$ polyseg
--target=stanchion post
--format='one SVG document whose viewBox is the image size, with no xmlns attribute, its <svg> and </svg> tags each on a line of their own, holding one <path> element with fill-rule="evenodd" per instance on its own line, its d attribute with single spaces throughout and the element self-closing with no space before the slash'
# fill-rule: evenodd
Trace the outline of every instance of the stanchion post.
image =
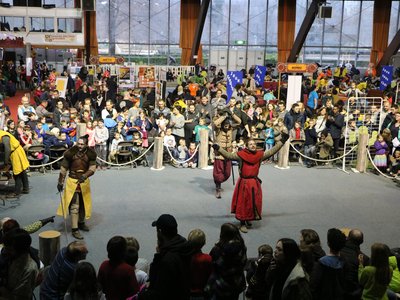
<svg viewBox="0 0 400 300">
<path fill-rule="evenodd" d="M 198 163 L 199 168 L 207 168 L 208 164 L 208 145 L 209 135 L 209 131 L 205 129 L 201 129 L 200 132 L 200 138 L 199 155 L 199 160 L 198 158 L 199 165 Z"/>
<path fill-rule="evenodd" d="M 60 249 L 60 239 L 61 233 L 58 231 L 51 230 L 49 231 L 44 231 L 39 234 L 39 257 L 42 262 L 46 266 L 50 265 Z"/>
<path fill-rule="evenodd" d="M 163 138 L 161 137 L 155 137 L 154 142 L 153 164 L 153 167 L 150 169 L 153 170 L 160 170 L 164 169 L 163 162 Z"/>
<path fill-rule="evenodd" d="M 367 148 L 369 140 L 369 135 L 365 133 L 363 133 L 359 135 L 359 140 L 357 152 L 357 157 L 356 170 L 361 173 L 365 173 L 368 159 L 367 154 Z"/>
<path fill-rule="evenodd" d="M 76 134 L 77 132 L 76 137 L 78 138 L 84 135 L 85 135 L 86 131 L 86 123 L 78 123 L 76 129 Z"/>
<path fill-rule="evenodd" d="M 276 167 L 279 169 L 289 169 L 288 163 L 289 161 L 289 155 L 290 141 L 288 140 L 279 151 L 278 154 L 278 163 Z"/>
</svg>

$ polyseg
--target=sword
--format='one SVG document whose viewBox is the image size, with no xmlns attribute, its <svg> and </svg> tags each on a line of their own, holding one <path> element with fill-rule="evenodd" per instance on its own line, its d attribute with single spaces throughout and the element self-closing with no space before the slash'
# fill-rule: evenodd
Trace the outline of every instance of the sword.
<svg viewBox="0 0 400 300">
<path fill-rule="evenodd" d="M 66 220 L 65 216 L 66 216 L 65 212 L 64 203 L 62 199 L 61 191 L 57 193 L 60 195 L 60 202 L 62 210 L 64 223 L 64 231 L 67 245 L 69 244 L 68 239 L 67 227 Z"/>
</svg>

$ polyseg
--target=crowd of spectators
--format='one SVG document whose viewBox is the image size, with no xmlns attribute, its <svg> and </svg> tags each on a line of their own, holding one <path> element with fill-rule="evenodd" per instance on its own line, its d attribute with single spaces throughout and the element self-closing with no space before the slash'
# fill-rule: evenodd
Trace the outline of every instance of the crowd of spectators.
<svg viewBox="0 0 400 300">
<path fill-rule="evenodd" d="M 233 142 L 233 151 L 240 149 L 247 138 L 257 139 L 265 149 L 273 146 L 274 131 L 280 131 L 284 125 L 290 134 L 291 140 L 297 149 L 308 157 L 326 159 L 338 157 L 343 153 L 343 145 L 346 138 L 348 144 L 356 144 L 360 132 L 367 131 L 370 135 L 377 155 L 374 161 L 379 170 L 392 176 L 398 176 L 400 171 L 399 133 L 400 117 L 399 107 L 394 93 L 390 87 L 383 93 L 383 104 L 364 99 L 370 92 L 379 89 L 379 79 L 372 73 L 362 77 L 359 70 L 353 66 L 339 66 L 332 71 L 330 67 L 322 68 L 311 77 L 304 77 L 302 88 L 303 101 L 296 102 L 287 107 L 285 103 L 292 103 L 286 96 L 287 85 L 283 82 L 279 91 L 255 85 L 254 77 L 255 67 L 243 71 L 245 80 L 235 87 L 231 97 L 227 99 L 226 77 L 221 69 L 217 74 L 197 66 L 195 74 L 170 75 L 170 79 L 177 80 L 177 87 L 164 99 L 156 99 L 154 88 L 120 90 L 115 79 L 107 71 L 97 73 L 97 77 L 89 76 L 84 66 L 74 80 L 66 70 L 63 75 L 68 77 L 67 91 L 64 99 L 55 88 L 56 71 L 38 64 L 35 72 L 38 83 L 31 92 L 22 97 L 18 110 L 18 120 L 10 119 L 10 111 L 0 99 L 0 128 L 14 134 L 26 150 L 32 145 L 45 145 L 44 154 L 38 154 L 44 164 L 49 160 L 51 146 L 70 148 L 76 140 L 77 124 L 85 122 L 90 146 L 95 148 L 100 159 L 98 167 L 103 170 L 108 166 L 106 161 L 115 163 L 120 141 L 133 141 L 132 151 L 138 155 L 150 145 L 149 139 L 156 136 L 163 137 L 165 146 L 173 156 L 173 166 L 196 167 L 197 157 L 187 162 L 199 141 L 199 129 L 211 129 L 219 116 L 226 115 L 234 127 Z M 313 159 L 301 159 L 295 152 L 291 158 L 298 159 L 308 167 L 313 167 Z M 274 80 L 272 68 L 268 68 L 265 79 L 267 83 Z M 236 122 L 232 115 L 239 117 L 241 122 Z"/>
<path fill-rule="evenodd" d="M 282 238 L 277 241 L 274 246 L 263 244 L 258 247 L 258 257 L 247 258 L 247 248 L 237 226 L 228 222 L 221 226 L 219 239 L 208 254 L 201 251 L 206 243 L 206 234 L 200 229 L 193 229 L 186 238 L 178 234 L 178 223 L 172 215 L 164 214 L 151 224 L 157 231 L 157 249 L 151 262 L 139 257 L 139 242 L 133 237 L 114 236 L 108 241 L 106 250 L 109 257 L 97 269 L 89 262 L 85 260 L 91 246 L 79 241 L 74 241 L 59 251 L 50 266 L 45 267 L 41 264 L 37 251 L 31 247 L 31 238 L 28 231 L 20 228 L 18 222 L 10 218 L 2 222 L 1 250 L 0 261 L 2 268 L 0 274 L 0 299 L 31 299 L 35 289 L 40 290 L 40 299 L 109 299 L 114 300 L 151 299 L 198 300 L 202 299 L 231 300 L 238 299 L 243 293 L 247 299 L 293 300 L 368 299 L 397 299 L 400 292 L 400 275 L 398 264 L 400 258 L 398 248 L 392 249 L 381 243 L 372 243 L 370 257 L 361 251 L 360 247 L 364 240 L 364 234 L 356 228 L 345 232 L 336 228 L 328 229 L 326 253 L 317 232 L 312 229 L 304 229 L 300 231 L 300 239 Z"/>
</svg>

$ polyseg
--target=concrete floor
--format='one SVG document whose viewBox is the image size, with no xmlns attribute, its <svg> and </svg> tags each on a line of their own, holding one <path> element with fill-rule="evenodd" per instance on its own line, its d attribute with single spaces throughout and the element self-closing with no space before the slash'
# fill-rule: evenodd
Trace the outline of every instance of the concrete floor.
<svg viewBox="0 0 400 300">
<path fill-rule="evenodd" d="M 369 247 L 376 241 L 385 242 L 391 247 L 400 247 L 398 214 L 400 210 L 399 187 L 391 181 L 371 174 L 347 174 L 336 169 L 313 168 L 309 169 L 294 165 L 288 170 L 279 170 L 270 165 L 262 165 L 260 173 L 264 195 L 263 208 L 263 219 L 253 225 L 254 228 L 244 235 L 249 257 L 256 255 L 258 246 L 264 243 L 274 245 L 279 238 L 290 237 L 299 240 L 299 231 L 304 228 L 313 228 L 320 234 L 324 249 L 326 249 L 326 233 L 329 228 L 336 227 L 360 228 L 365 234 L 364 252 L 370 253 Z M 171 213 L 177 218 L 179 234 L 186 236 L 193 228 L 200 228 L 206 232 L 207 243 L 203 251 L 208 252 L 218 239 L 220 226 L 226 222 L 237 222 L 230 213 L 230 204 L 233 188 L 231 178 L 223 186 L 224 190 L 222 199 L 215 199 L 212 175 L 212 170 L 186 169 L 178 169 L 168 166 L 163 171 L 155 171 L 142 167 L 134 169 L 114 169 L 97 172 L 91 180 L 93 203 L 93 218 L 87 222 L 92 231 L 84 234 L 89 250 L 88 260 L 98 267 L 106 257 L 106 243 L 113 235 L 135 236 L 141 244 L 140 256 L 151 261 L 155 251 L 156 241 L 156 231 L 150 224 L 162 213 Z M 58 172 L 43 175 L 33 172 L 30 177 L 31 193 L 23 196 L 17 202 L 7 202 L 5 207 L 0 206 L 0 217 L 9 216 L 16 219 L 23 225 L 42 218 L 54 215 L 60 199 L 56 189 Z M 43 230 L 58 230 L 63 232 L 63 218 L 57 217 L 55 223 L 47 225 Z M 37 232 L 33 237 L 33 245 L 38 247 Z M 68 242 L 63 234 L 61 241 L 62 246 Z M 68 241 L 73 241 L 68 227 Z M 237 167 L 234 174 L 238 176 Z"/>
</svg>

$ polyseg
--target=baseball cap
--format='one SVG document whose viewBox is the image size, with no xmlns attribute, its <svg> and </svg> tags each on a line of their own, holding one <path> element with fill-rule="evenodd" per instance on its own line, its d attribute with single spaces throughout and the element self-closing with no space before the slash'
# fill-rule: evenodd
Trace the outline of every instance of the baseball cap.
<svg viewBox="0 0 400 300">
<path fill-rule="evenodd" d="M 162 214 L 157 220 L 152 222 L 152 226 L 154 227 L 158 227 L 156 228 L 159 229 L 164 233 L 171 234 L 176 234 L 177 232 L 177 225 L 178 227 L 176 220 L 172 215 L 168 214 Z"/>
</svg>

